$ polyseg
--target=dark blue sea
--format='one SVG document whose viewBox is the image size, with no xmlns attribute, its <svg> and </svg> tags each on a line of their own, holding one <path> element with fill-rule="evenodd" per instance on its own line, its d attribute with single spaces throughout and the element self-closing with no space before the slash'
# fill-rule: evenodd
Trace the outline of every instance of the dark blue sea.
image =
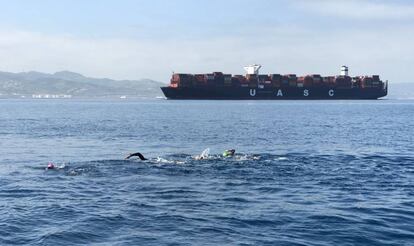
<svg viewBox="0 0 414 246">
<path fill-rule="evenodd" d="M 1 100 L 0 106 L 0 245 L 414 245 L 414 101 L 403 100 L 351 101 L 178 101 L 156 100 Z M 124 160 L 127 153 L 142 152 L 150 161 Z M 236 156 L 229 158 L 220 157 L 224 149 L 236 148 Z M 210 156 L 202 161 L 193 159 L 206 148 L 210 148 Z M 49 162 L 55 163 L 57 170 L 44 170 Z"/>
</svg>

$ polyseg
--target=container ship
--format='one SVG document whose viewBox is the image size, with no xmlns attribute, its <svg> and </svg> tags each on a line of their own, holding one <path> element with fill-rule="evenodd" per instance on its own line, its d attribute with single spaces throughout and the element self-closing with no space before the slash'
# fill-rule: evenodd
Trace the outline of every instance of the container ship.
<svg viewBox="0 0 414 246">
<path fill-rule="evenodd" d="M 279 74 L 275 74 L 263 75 L 259 73 L 261 65 L 254 64 L 249 66 L 244 67 L 246 75 L 237 75 L 225 74 L 221 72 L 216 72 L 205 74 L 192 74 L 174 73 L 171 78 L 170 85 L 166 87 L 161 87 L 164 94 L 167 99 L 201 99 L 254 100 L 258 99 L 271 100 L 286 100 L 288 99 L 299 100 L 318 99 L 316 100 L 331 99 L 377 99 L 386 96 L 388 91 L 388 81 L 382 81 L 379 75 L 350 77 L 348 66 L 341 66 L 340 75 L 324 77 L 318 74 L 299 76 L 292 74 L 283 75 Z"/>
</svg>

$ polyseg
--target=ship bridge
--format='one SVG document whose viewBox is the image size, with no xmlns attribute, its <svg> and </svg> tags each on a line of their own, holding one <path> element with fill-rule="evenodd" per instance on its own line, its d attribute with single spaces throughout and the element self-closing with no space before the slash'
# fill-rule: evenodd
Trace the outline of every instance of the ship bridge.
<svg viewBox="0 0 414 246">
<path fill-rule="evenodd" d="M 259 73 L 259 71 L 262 66 L 257 64 L 252 64 L 254 65 L 249 65 L 244 67 L 244 69 L 247 73 L 249 75 L 258 75 Z"/>
</svg>

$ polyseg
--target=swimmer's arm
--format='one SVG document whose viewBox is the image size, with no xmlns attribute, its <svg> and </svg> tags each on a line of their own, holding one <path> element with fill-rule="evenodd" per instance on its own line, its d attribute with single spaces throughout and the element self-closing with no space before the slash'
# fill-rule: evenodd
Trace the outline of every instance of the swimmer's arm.
<svg viewBox="0 0 414 246">
<path fill-rule="evenodd" d="M 135 153 L 133 153 L 126 157 L 125 159 L 130 159 L 132 157 L 136 156 L 140 158 L 142 160 L 149 160 L 145 158 L 141 153 L 137 152 Z"/>
</svg>

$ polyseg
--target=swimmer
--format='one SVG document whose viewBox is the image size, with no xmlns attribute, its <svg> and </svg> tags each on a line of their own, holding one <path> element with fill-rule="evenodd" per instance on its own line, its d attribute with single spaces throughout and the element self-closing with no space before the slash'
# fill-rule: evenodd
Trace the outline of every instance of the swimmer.
<svg viewBox="0 0 414 246">
<path fill-rule="evenodd" d="M 55 169 L 55 165 L 51 162 L 49 162 L 46 169 L 49 170 Z"/>
<path fill-rule="evenodd" d="M 224 156 L 222 157 L 233 157 L 235 154 L 235 149 L 228 149 L 230 150 L 225 150 L 222 155 Z"/>
<path fill-rule="evenodd" d="M 194 157 L 195 160 L 200 160 L 207 159 L 209 157 L 210 149 L 208 148 L 204 150 L 201 154 Z"/>
<path fill-rule="evenodd" d="M 66 167 L 65 163 L 64 163 L 59 166 L 56 164 L 52 162 L 48 162 L 48 164 L 46 168 L 44 169 L 49 170 L 56 170 L 65 169 Z"/>
<path fill-rule="evenodd" d="M 149 160 L 145 158 L 141 153 L 137 152 L 135 153 L 131 153 L 124 159 L 131 159 L 129 158 L 134 157 L 136 156 L 140 158 L 140 160 Z"/>
<path fill-rule="evenodd" d="M 202 160 L 206 158 L 207 157 L 201 156 L 195 156 L 194 159 L 197 160 Z"/>
</svg>

